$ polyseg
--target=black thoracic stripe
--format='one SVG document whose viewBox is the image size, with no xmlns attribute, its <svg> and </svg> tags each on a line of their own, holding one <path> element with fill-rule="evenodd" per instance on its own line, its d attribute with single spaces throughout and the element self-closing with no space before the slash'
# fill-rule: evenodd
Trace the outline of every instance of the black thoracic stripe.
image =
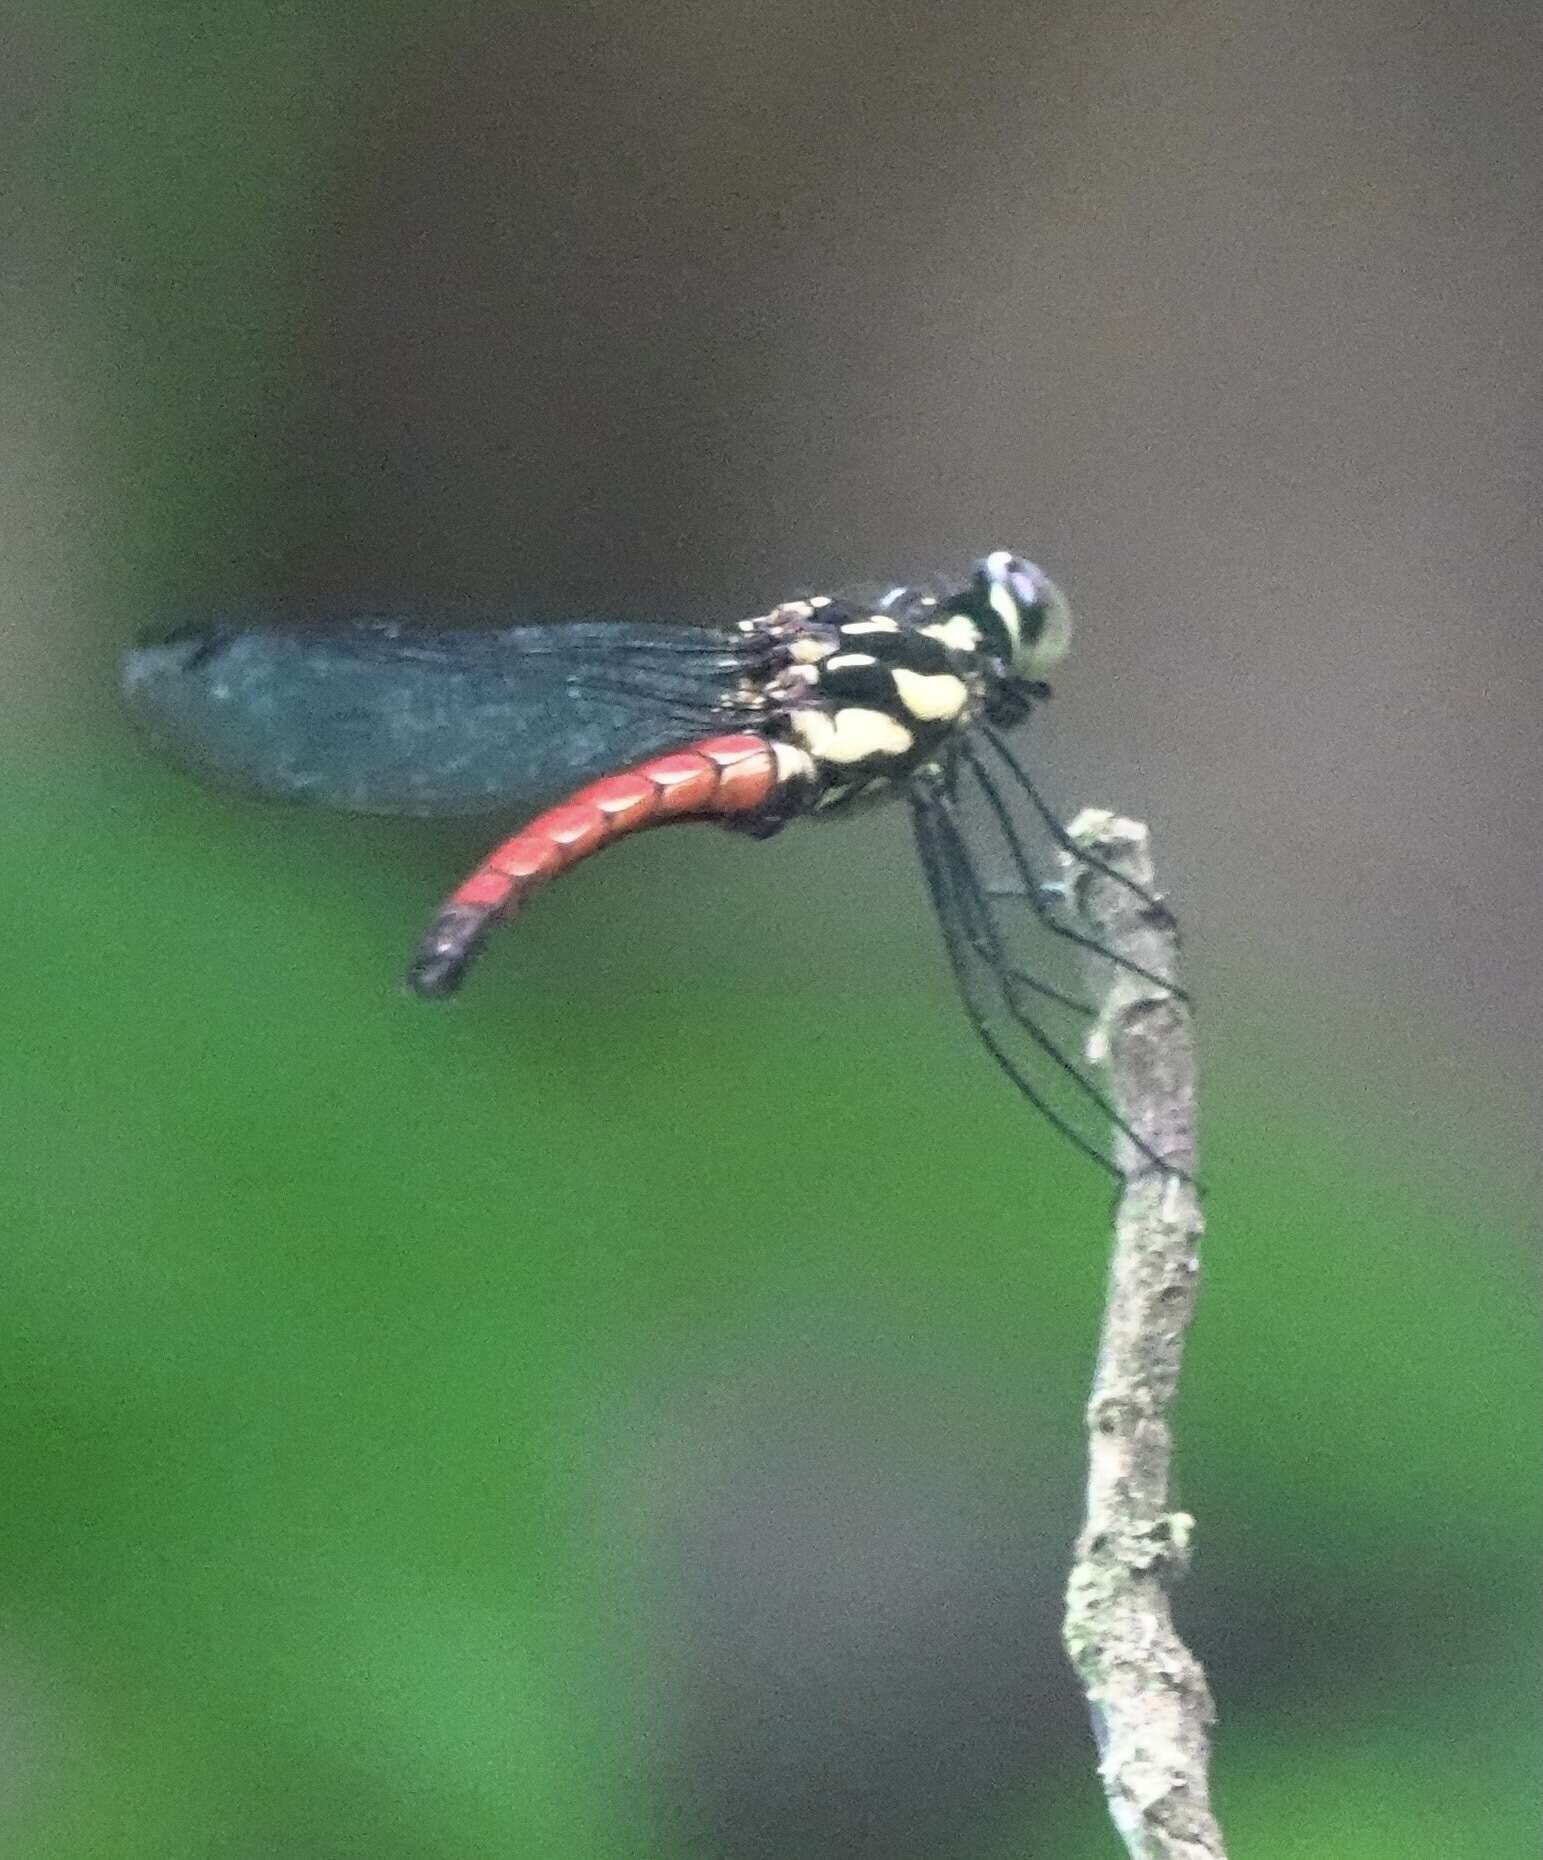
<svg viewBox="0 0 1543 1860">
<path fill-rule="evenodd" d="M 843 645 L 837 652 L 819 665 L 818 691 L 823 698 L 840 704 L 893 713 L 897 707 L 897 696 L 893 673 L 887 665 L 874 662 L 864 643 L 853 642 L 851 646 Z"/>
<path fill-rule="evenodd" d="M 940 641 L 905 624 L 897 631 L 867 631 L 848 633 L 843 629 L 838 652 L 860 652 L 868 654 L 885 665 L 902 667 L 926 675 L 957 673 L 959 659 Z"/>
</svg>

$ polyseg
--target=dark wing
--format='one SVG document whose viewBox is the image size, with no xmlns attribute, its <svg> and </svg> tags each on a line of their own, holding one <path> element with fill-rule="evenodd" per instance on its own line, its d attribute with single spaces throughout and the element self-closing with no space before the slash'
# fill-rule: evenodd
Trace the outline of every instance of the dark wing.
<svg viewBox="0 0 1543 1860">
<path fill-rule="evenodd" d="M 122 657 L 122 685 L 129 711 L 160 750 L 202 779 L 261 798 L 367 813 L 418 815 L 472 814 L 545 805 L 576 785 L 706 732 L 747 726 L 753 714 L 734 702 L 751 651 L 736 633 L 594 621 L 490 627 L 420 627 L 393 620 L 358 620 L 325 628 L 215 623 L 138 645 Z"/>
</svg>

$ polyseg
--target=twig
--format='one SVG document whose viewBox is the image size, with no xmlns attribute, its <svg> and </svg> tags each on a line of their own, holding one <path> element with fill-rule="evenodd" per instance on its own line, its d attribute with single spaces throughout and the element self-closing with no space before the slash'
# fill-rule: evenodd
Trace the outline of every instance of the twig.
<svg viewBox="0 0 1543 1860">
<path fill-rule="evenodd" d="M 1210 1807 L 1207 1774 L 1213 1706 L 1203 1669 L 1173 1629 L 1168 1590 L 1185 1569 L 1193 1519 L 1169 1508 L 1169 1417 L 1196 1295 L 1201 1214 L 1195 1184 L 1195 1068 L 1192 1023 L 1186 1003 L 1163 989 L 1095 956 L 1094 989 L 1107 991 L 1088 1054 L 1108 1065 L 1111 1096 L 1122 1118 L 1174 1169 L 1155 1171 L 1123 1134 L 1115 1155 L 1123 1174 L 1099 1356 L 1088 1411 L 1090 1454 L 1086 1517 L 1069 1581 L 1064 1639 L 1088 1700 L 1100 1757 L 1100 1775 L 1116 1828 L 1133 1860 L 1226 1860 L 1222 1837 Z M 1070 888 L 1083 917 L 1107 949 L 1159 976 L 1174 980 L 1177 935 L 1171 918 L 1108 876 L 1068 856 Z M 1151 893 L 1153 873 L 1146 827 L 1090 809 L 1071 824 L 1071 836 L 1084 852 Z"/>
</svg>

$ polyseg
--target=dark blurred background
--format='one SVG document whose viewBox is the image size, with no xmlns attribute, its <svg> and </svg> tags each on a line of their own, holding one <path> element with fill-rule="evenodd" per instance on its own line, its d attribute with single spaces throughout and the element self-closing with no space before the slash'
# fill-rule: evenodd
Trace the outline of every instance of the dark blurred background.
<svg viewBox="0 0 1543 1860">
<path fill-rule="evenodd" d="M 1031 759 L 1058 804 L 1108 803 L 1152 820 L 1203 1007 L 1211 1241 L 1180 1426 L 1180 1495 L 1201 1521 L 1182 1617 L 1219 1694 L 1218 1801 L 1236 1853 L 1266 1859 L 1529 1855 L 1535 1848 L 1537 1043 L 1540 1035 L 1540 42 L 1534 8 L 1349 4 L 427 7 L 227 4 L 13 8 L 0 49 L 4 946 L 0 1315 L 0 1849 L 28 1860 L 477 1856 L 1101 1856 L 1115 1851 L 1056 1634 L 1107 1234 L 1107 1186 L 1042 1130 L 969 1042 L 898 811 L 751 846 L 724 835 L 659 835 L 580 872 L 496 950 L 454 1011 L 410 1004 L 395 980 L 410 937 L 484 839 L 474 828 L 272 815 L 200 792 L 147 757 L 115 712 L 114 654 L 142 627 L 265 598 L 500 597 L 535 612 L 737 617 L 794 590 L 949 568 L 1001 543 L 1028 550 L 1070 588 L 1082 627 Z"/>
</svg>

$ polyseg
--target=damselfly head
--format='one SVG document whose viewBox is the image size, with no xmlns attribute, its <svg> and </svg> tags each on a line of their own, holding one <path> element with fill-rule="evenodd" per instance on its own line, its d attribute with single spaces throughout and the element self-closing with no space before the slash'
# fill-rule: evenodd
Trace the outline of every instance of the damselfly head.
<svg viewBox="0 0 1543 1860">
<path fill-rule="evenodd" d="M 1071 642 L 1072 618 L 1070 605 L 1058 586 L 1039 567 L 1009 551 L 997 550 L 984 557 L 974 570 L 973 589 L 975 617 L 1002 642 L 1004 663 L 1016 678 L 1037 679 L 1063 659 Z"/>
</svg>

